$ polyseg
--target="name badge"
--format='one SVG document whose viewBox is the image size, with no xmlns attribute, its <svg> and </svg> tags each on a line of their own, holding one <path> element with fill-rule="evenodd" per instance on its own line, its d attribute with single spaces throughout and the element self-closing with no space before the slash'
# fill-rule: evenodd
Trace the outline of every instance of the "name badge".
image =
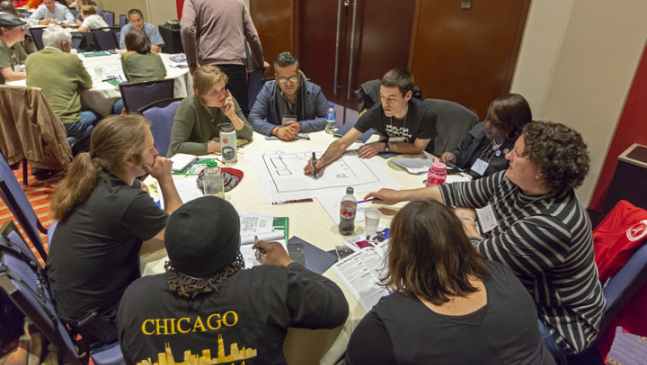
<svg viewBox="0 0 647 365">
<path fill-rule="evenodd" d="M 388 139 L 389 144 L 390 143 L 405 142 L 405 137 L 391 137 L 389 138 Z"/>
<path fill-rule="evenodd" d="M 483 176 L 485 172 L 489 165 L 489 163 L 484 161 L 480 158 L 475 161 L 470 170 L 481 176 Z"/>
<path fill-rule="evenodd" d="M 481 232 L 486 233 L 491 231 L 498 226 L 498 223 L 495 214 L 493 210 L 492 205 L 489 204 L 484 207 L 476 210 L 477 216 L 480 224 Z"/>
<path fill-rule="evenodd" d="M 282 120 L 282 125 L 285 126 L 286 122 L 295 122 L 298 120 L 294 117 L 283 117 Z"/>
</svg>

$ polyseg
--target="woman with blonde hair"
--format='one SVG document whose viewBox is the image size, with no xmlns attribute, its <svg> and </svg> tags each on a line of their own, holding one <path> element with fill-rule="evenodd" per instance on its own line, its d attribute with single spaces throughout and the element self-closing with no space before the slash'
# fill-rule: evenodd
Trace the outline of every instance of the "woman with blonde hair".
<svg viewBox="0 0 647 365">
<path fill-rule="evenodd" d="M 69 168 L 67 175 L 57 188 L 51 203 L 52 211 L 58 223 L 50 245 L 46 269 L 57 311 L 60 317 L 76 328 L 91 318 L 99 319 L 107 333 L 114 333 L 117 307 L 126 287 L 139 276 L 138 255 L 142 242 L 156 237 L 162 239 L 168 216 L 182 204 L 171 177 L 171 160 L 157 156 L 149 121 L 140 115 L 109 116 L 99 123 L 91 135 L 90 152 L 77 155 Z M 142 190 L 138 177 L 147 173 L 158 180 L 165 203 L 165 211 L 161 210 L 147 193 Z M 85 338 L 98 340 L 101 336 L 94 333 L 85 333 Z"/>
<path fill-rule="evenodd" d="M 463 230 L 460 221 L 451 210 L 439 202 L 428 200 L 410 203 L 397 213 L 391 225 L 390 248 L 388 255 L 388 272 L 381 283 L 394 293 L 384 298 L 364 317 L 351 336 L 346 355 L 346 362 L 351 365 L 376 364 L 475 364 L 542 365 L 555 364 L 553 357 L 542 343 L 537 325 L 537 312 L 531 297 L 512 271 L 502 264 L 485 260 L 472 245 Z"/>
<path fill-rule="evenodd" d="M 169 148 L 168 157 L 178 153 L 183 153 L 197 155 L 202 155 L 221 151 L 220 143 L 213 140 L 219 137 L 220 125 L 231 123 L 236 131 L 237 138 L 251 141 L 253 133 L 252 127 L 243 114 L 239 105 L 226 87 L 228 80 L 227 75 L 215 66 L 200 66 L 193 75 L 194 95 L 189 96 L 183 100 L 179 107 L 174 120 L 171 136 L 171 142 Z"/>
</svg>

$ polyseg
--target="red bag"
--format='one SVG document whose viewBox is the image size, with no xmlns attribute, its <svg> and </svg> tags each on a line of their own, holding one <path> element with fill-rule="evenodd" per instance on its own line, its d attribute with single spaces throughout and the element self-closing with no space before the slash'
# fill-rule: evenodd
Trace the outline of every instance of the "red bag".
<svg viewBox="0 0 647 365">
<path fill-rule="evenodd" d="M 621 200 L 603 220 L 593 233 L 594 241 L 595 259 L 599 272 L 599 279 L 603 283 L 617 272 L 628 260 L 637 248 L 647 241 L 647 211 L 636 207 L 626 201 Z"/>
</svg>

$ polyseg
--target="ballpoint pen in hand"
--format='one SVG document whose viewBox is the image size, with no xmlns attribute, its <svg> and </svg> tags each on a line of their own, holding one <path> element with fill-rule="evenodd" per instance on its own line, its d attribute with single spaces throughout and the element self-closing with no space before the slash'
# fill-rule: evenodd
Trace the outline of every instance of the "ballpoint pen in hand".
<svg viewBox="0 0 647 365">
<path fill-rule="evenodd" d="M 315 179 L 317 178 L 316 161 L 316 155 L 314 151 L 312 154 L 312 160 L 314 171 L 314 175 Z"/>
<path fill-rule="evenodd" d="M 257 261 L 261 262 L 260 259 L 261 255 L 261 251 L 260 248 L 257 247 L 256 249 L 255 256 L 257 260 Z M 258 243 L 258 236 L 254 236 L 255 244 Z"/>
</svg>

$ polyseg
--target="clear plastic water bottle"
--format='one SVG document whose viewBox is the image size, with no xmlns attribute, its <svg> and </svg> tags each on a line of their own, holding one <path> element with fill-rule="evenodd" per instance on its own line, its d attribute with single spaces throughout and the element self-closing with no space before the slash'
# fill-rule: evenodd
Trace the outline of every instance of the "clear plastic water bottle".
<svg viewBox="0 0 647 365">
<path fill-rule="evenodd" d="M 222 174 L 221 169 L 215 161 L 209 161 L 204 171 L 204 195 L 215 196 L 219 197 L 224 199 L 224 178 Z"/>
<path fill-rule="evenodd" d="M 336 112 L 334 108 L 334 104 L 330 103 L 329 106 L 326 117 L 326 121 L 325 132 L 329 134 L 333 134 L 334 132 L 336 121 Z"/>
<path fill-rule="evenodd" d="M 346 195 L 342 198 L 340 206 L 340 215 L 339 230 L 342 235 L 351 235 L 354 231 L 354 221 L 356 216 L 357 206 L 357 202 L 354 196 L 354 189 L 351 187 L 347 187 L 346 191 Z"/>
<path fill-rule="evenodd" d="M 233 164 L 237 162 L 237 147 L 236 132 L 232 123 L 226 123 L 221 125 L 220 126 L 220 133 L 221 151 L 224 162 Z"/>
<path fill-rule="evenodd" d="M 447 175 L 446 165 L 439 161 L 435 161 L 432 165 L 428 172 L 426 186 L 438 185 L 442 185 L 446 181 Z"/>
</svg>

